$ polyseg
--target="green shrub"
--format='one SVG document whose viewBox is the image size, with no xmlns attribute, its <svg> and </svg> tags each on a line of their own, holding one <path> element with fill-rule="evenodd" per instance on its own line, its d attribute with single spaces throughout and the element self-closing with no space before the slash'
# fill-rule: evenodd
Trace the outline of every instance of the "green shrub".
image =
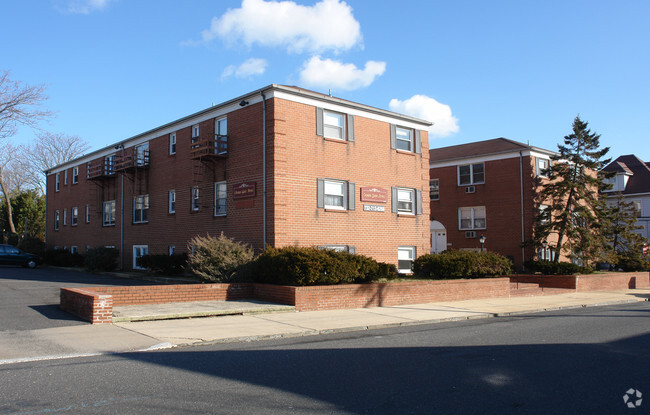
<svg viewBox="0 0 650 415">
<path fill-rule="evenodd" d="M 117 268 L 119 255 L 119 251 L 115 248 L 97 247 L 98 248 L 90 249 L 87 251 L 84 263 L 85 268 L 90 271 L 112 271 Z"/>
<path fill-rule="evenodd" d="M 46 264 L 54 266 L 65 267 L 82 267 L 84 264 L 84 256 L 77 253 L 71 253 L 66 249 L 47 249 L 43 255 L 43 259 Z"/>
<path fill-rule="evenodd" d="M 480 252 L 460 250 L 447 250 L 440 253 L 434 254 L 426 254 L 419 257 L 415 260 L 413 266 L 414 276 L 418 278 L 435 279 L 476 278 L 502 275 L 506 275 L 512 272 L 512 264 L 510 260 L 501 255 L 490 252 Z"/>
<path fill-rule="evenodd" d="M 207 235 L 205 237 L 195 236 L 189 243 L 191 253 L 188 258 L 188 264 L 192 272 L 204 280 L 212 282 L 230 282 L 236 280 L 241 280 L 245 270 L 245 266 L 253 260 L 254 254 L 253 250 L 247 245 L 233 240 L 227 237 L 223 233 L 217 238 Z"/>
<path fill-rule="evenodd" d="M 650 269 L 650 260 L 642 256 L 640 253 L 627 251 L 629 252 L 617 253 L 617 261 L 616 268 L 619 269 L 619 268 L 626 272 L 643 271 Z"/>
<path fill-rule="evenodd" d="M 181 274 L 184 270 L 187 264 L 188 258 L 188 254 L 182 254 L 164 255 L 166 254 L 147 255 L 137 258 L 136 262 L 138 266 L 149 270 L 156 273 L 168 275 Z"/>
<path fill-rule="evenodd" d="M 537 260 L 530 260 L 523 263 L 527 271 L 534 272 L 538 272 L 545 275 L 563 275 L 584 274 L 588 274 L 594 272 L 591 268 L 579 266 L 579 265 L 567 262 L 558 262 Z"/>
<path fill-rule="evenodd" d="M 46 250 L 46 245 L 43 241 L 38 238 L 30 237 L 24 237 L 18 245 L 18 248 L 25 252 L 37 255 L 40 257 L 44 257 Z"/>
<path fill-rule="evenodd" d="M 311 247 L 285 247 L 283 248 L 268 248 L 258 257 L 253 265 L 253 273 L 255 282 L 297 286 L 357 283 L 375 281 L 381 278 L 391 279 L 397 276 L 395 264 L 380 263 L 369 257 L 330 250 L 324 250 Z"/>
</svg>

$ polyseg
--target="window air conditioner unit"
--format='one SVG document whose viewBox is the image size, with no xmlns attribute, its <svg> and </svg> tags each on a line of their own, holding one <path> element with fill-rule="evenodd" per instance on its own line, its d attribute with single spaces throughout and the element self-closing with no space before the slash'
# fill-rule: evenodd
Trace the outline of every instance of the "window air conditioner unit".
<svg viewBox="0 0 650 415">
<path fill-rule="evenodd" d="M 476 186 L 468 186 L 466 187 L 465 188 L 465 193 L 475 193 L 476 188 L 474 187 Z"/>
<path fill-rule="evenodd" d="M 466 231 L 465 233 L 465 237 L 468 238 L 476 238 L 476 231 Z"/>
</svg>

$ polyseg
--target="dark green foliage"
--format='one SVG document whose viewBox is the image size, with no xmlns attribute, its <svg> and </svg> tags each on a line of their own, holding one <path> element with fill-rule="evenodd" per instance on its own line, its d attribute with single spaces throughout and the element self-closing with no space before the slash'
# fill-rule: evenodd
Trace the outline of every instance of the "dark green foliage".
<svg viewBox="0 0 650 415">
<path fill-rule="evenodd" d="M 479 278 L 502 275 L 506 275 L 512 272 L 512 262 L 503 256 L 492 252 L 482 252 L 454 250 L 447 250 L 437 254 L 426 254 L 419 257 L 415 260 L 413 266 L 414 276 L 418 278 L 435 279 Z"/>
<path fill-rule="evenodd" d="M 538 261 L 530 260 L 525 262 L 524 266 L 529 272 L 540 273 L 546 275 L 562 275 L 585 274 L 589 274 L 593 272 L 592 268 L 579 266 L 579 265 L 567 262 L 557 262 L 542 260 Z"/>
<path fill-rule="evenodd" d="M 11 196 L 12 218 L 15 225 L 17 235 L 25 235 L 42 239 L 45 237 L 45 197 L 34 190 L 26 190 L 17 192 Z M 9 229 L 8 222 L 8 215 L 6 201 L 3 200 L 0 204 L 0 228 L 4 228 Z"/>
<path fill-rule="evenodd" d="M 233 240 L 227 237 L 223 233 L 217 238 L 207 235 L 205 237 L 197 236 L 193 238 L 189 243 L 189 247 L 192 252 L 189 256 L 188 263 L 192 272 L 204 280 L 212 282 L 231 282 L 235 280 L 241 280 L 241 275 L 244 271 L 243 268 L 253 260 L 254 254 L 253 250 L 247 245 Z"/>
<path fill-rule="evenodd" d="M 365 256 L 307 247 L 285 247 L 283 248 L 267 248 L 256 260 L 253 266 L 253 273 L 255 282 L 285 285 L 292 285 L 305 286 L 371 282 L 381 279 L 392 279 L 397 277 L 396 265 L 392 264 L 380 263 L 371 258 Z"/>
<path fill-rule="evenodd" d="M 44 257 L 46 249 L 46 245 L 41 239 L 32 237 L 25 237 L 18 243 L 18 248 L 25 252 L 37 255 L 40 257 Z"/>
<path fill-rule="evenodd" d="M 188 255 L 184 253 L 180 254 L 167 255 L 163 254 L 153 255 L 147 255 L 137 258 L 137 264 L 138 266 L 159 274 L 171 275 L 183 273 L 188 261 Z"/>
<path fill-rule="evenodd" d="M 44 253 L 43 258 L 45 263 L 49 265 L 63 267 L 80 267 L 84 266 L 84 256 L 77 253 L 72 253 L 66 249 L 47 249 Z"/>
<path fill-rule="evenodd" d="M 642 255 L 640 251 L 627 251 L 623 252 L 619 252 L 617 256 L 617 261 L 616 268 L 627 272 L 640 271 L 645 271 L 650 270 L 650 260 Z"/>
<path fill-rule="evenodd" d="M 98 247 L 99 248 L 90 249 L 86 254 L 84 265 L 87 270 L 92 271 L 112 271 L 117 268 L 119 256 L 119 250 L 114 248 Z"/>
</svg>

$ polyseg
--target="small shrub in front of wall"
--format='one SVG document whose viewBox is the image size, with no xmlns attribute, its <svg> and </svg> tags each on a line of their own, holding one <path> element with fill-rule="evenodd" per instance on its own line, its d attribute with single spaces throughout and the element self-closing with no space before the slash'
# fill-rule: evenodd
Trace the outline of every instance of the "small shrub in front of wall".
<svg viewBox="0 0 650 415">
<path fill-rule="evenodd" d="M 37 238 L 31 237 L 25 237 L 18 243 L 18 248 L 25 252 L 30 253 L 36 255 L 40 257 L 44 257 L 46 251 L 46 247 L 45 243 L 41 240 Z"/>
<path fill-rule="evenodd" d="M 89 249 L 86 255 L 84 263 L 85 268 L 90 271 L 112 271 L 117 268 L 119 256 L 119 251 L 114 248 L 99 247 L 97 248 Z"/>
<path fill-rule="evenodd" d="M 137 265 L 150 271 L 155 273 L 169 275 L 175 275 L 183 273 L 188 261 L 188 255 L 184 253 L 182 254 L 175 254 L 171 255 L 159 254 L 153 254 L 147 255 L 137 258 Z"/>
<path fill-rule="evenodd" d="M 76 253 L 71 253 L 66 249 L 49 249 L 44 252 L 43 257 L 45 263 L 49 265 L 61 267 L 80 267 L 84 266 L 84 262 L 85 260 L 83 255 Z"/>
<path fill-rule="evenodd" d="M 524 265 L 526 270 L 536 273 L 540 273 L 546 275 L 563 275 L 584 274 L 588 274 L 594 272 L 591 268 L 579 266 L 579 265 L 567 262 L 557 262 L 541 260 L 538 261 L 534 260 L 527 260 Z"/>
<path fill-rule="evenodd" d="M 205 237 L 199 236 L 195 236 L 189 243 L 190 253 L 188 257 L 188 264 L 192 272 L 203 280 L 213 282 L 224 282 L 241 281 L 246 273 L 246 266 L 253 261 L 254 255 L 253 249 L 243 243 L 237 242 L 227 237 L 223 233 L 217 238 L 207 235 Z"/>
<path fill-rule="evenodd" d="M 435 254 L 426 254 L 419 257 L 414 261 L 413 268 L 415 278 L 432 279 L 448 279 L 489 277 L 502 275 L 506 275 L 512 272 L 512 264 L 510 260 L 503 256 L 492 252 L 482 252 L 454 250 L 448 250 Z"/>
<path fill-rule="evenodd" d="M 299 286 L 324 285 L 371 282 L 380 279 L 393 279 L 398 276 L 395 264 L 380 263 L 366 256 L 309 247 L 284 247 L 282 248 L 268 248 L 260 255 L 256 259 L 252 267 L 253 277 L 256 282 L 283 285 L 295 285 Z"/>
</svg>

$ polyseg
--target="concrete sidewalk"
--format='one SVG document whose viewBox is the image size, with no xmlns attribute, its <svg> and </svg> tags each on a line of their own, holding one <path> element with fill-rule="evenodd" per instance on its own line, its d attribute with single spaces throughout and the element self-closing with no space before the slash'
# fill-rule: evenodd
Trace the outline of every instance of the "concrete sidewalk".
<svg viewBox="0 0 650 415">
<path fill-rule="evenodd" d="M 479 318 L 486 318 L 555 310 L 646 301 L 650 298 L 650 289 L 588 292 L 530 297 L 500 298 L 358 309 L 302 312 L 288 312 L 291 308 L 254 302 L 243 302 L 237 305 L 232 302 L 187 303 L 180 307 L 140 306 L 136 309 L 117 309 L 125 320 L 130 315 L 144 321 L 123 321 L 112 324 L 75 326 L 26 331 L 0 331 L 0 365 L 23 362 L 62 358 L 148 350 L 203 343 L 250 341 L 275 338 L 304 336 L 335 332 L 354 331 Z M 172 319 L 158 320 L 149 317 L 168 314 L 174 311 Z M 200 316 L 220 314 L 220 317 L 188 318 Z"/>
</svg>

